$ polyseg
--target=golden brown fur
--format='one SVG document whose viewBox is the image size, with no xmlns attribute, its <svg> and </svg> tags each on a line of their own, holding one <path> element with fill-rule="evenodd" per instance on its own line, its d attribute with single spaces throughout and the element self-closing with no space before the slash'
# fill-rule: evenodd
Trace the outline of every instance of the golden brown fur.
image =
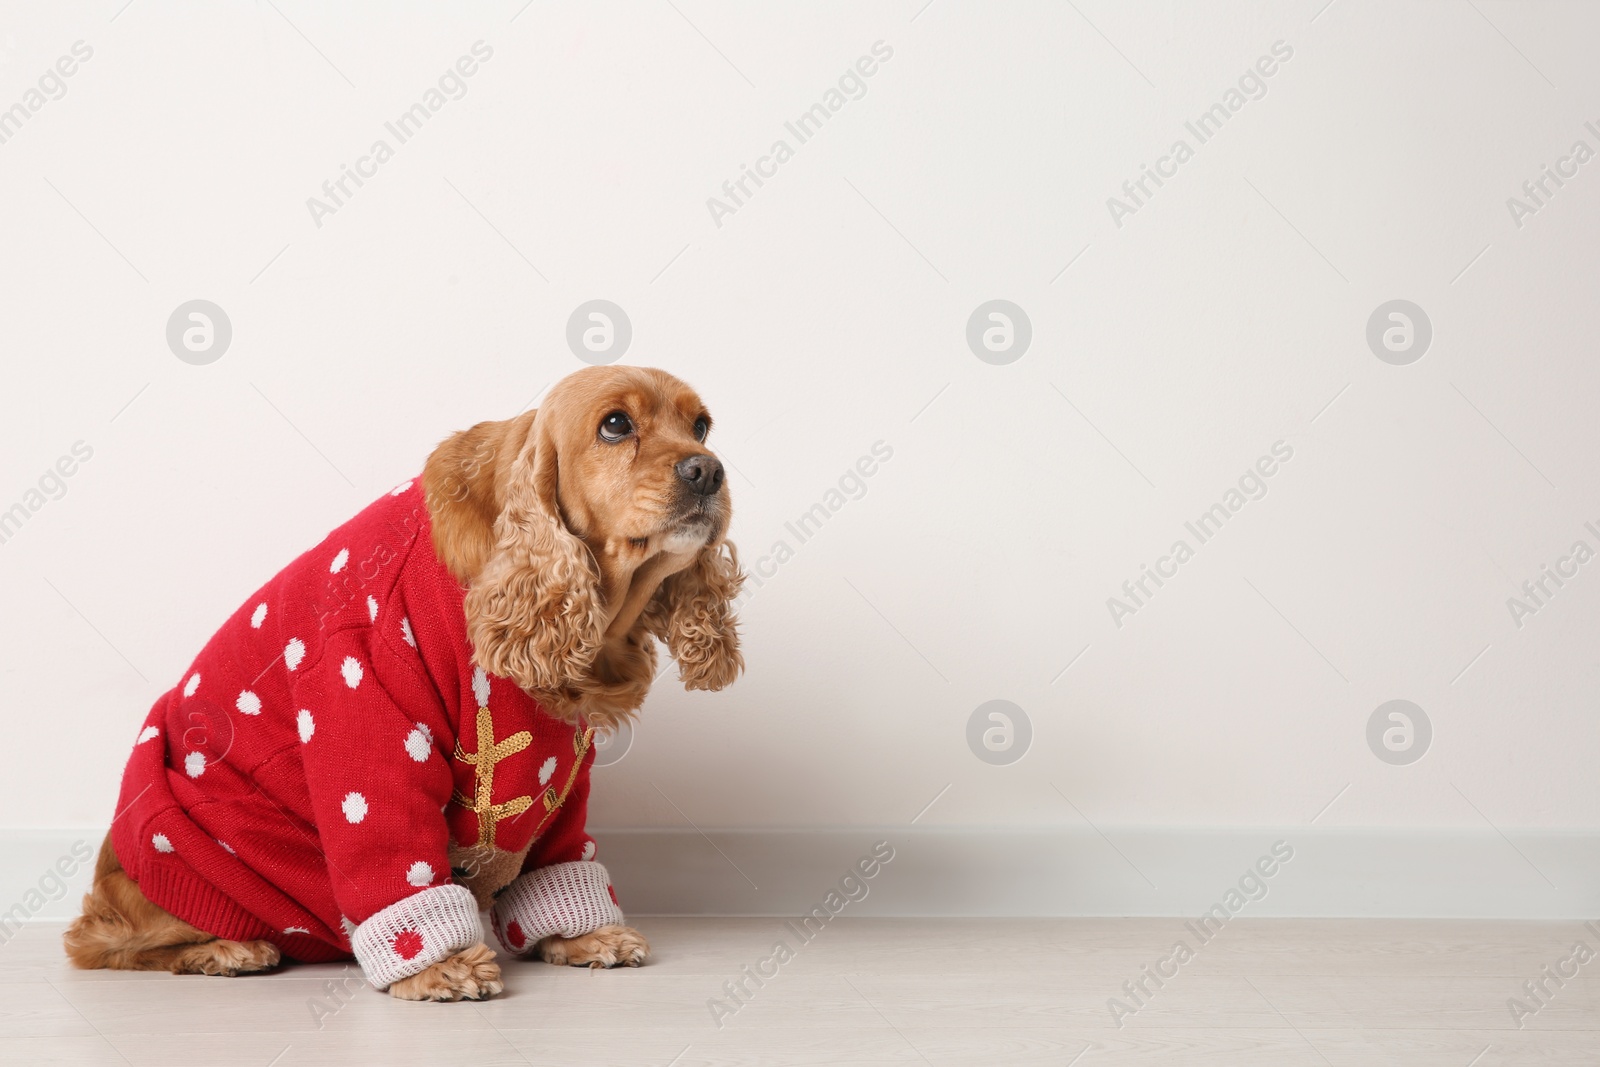
<svg viewBox="0 0 1600 1067">
<path fill-rule="evenodd" d="M 494 963 L 495 953 L 480 942 L 412 976 L 398 980 L 390 985 L 388 992 L 397 999 L 419 1001 L 445 1001 L 486 999 L 503 991 L 499 966 Z"/>
<path fill-rule="evenodd" d="M 109 832 L 98 855 L 93 884 L 83 903 L 83 913 L 71 923 L 63 939 L 71 963 L 86 969 L 166 970 L 176 973 L 223 975 L 230 976 L 269 969 L 279 964 L 279 949 L 265 941 L 240 942 L 218 939 L 188 924 L 148 901 L 123 869 L 115 855 Z"/>
<path fill-rule="evenodd" d="M 430 457 L 423 473 L 436 550 L 453 574 L 467 586 L 468 630 L 480 665 L 536 694 L 553 714 L 606 729 L 622 723 L 640 707 L 654 674 L 655 652 L 646 635 L 659 637 L 678 661 L 686 688 L 721 689 L 743 669 L 731 604 L 742 581 L 733 547 L 723 540 L 731 510 L 725 485 L 703 512 L 704 536 L 691 546 L 683 544 L 682 494 L 674 471 L 677 461 L 706 451 L 693 430 L 706 411 L 692 390 L 663 371 L 597 366 L 557 382 L 543 408 L 504 422 L 483 423 L 444 442 Z M 638 428 L 632 444 L 605 444 L 595 430 L 606 413 L 625 410 Z"/>
<path fill-rule="evenodd" d="M 538 950 L 542 960 L 555 965 L 586 966 L 593 968 L 623 965 L 637 968 L 648 957 L 649 947 L 642 935 L 628 926 L 608 925 L 576 938 L 548 937 L 539 942 Z"/>
<path fill-rule="evenodd" d="M 558 381 L 541 408 L 508 420 L 481 423 L 442 442 L 427 459 L 422 479 L 436 553 L 464 587 L 467 631 L 480 667 L 519 683 L 556 716 L 606 731 L 638 712 L 656 672 L 655 638 L 667 645 L 687 689 L 721 689 L 734 680 L 743 668 L 732 604 L 743 581 L 734 547 L 724 539 L 731 514 L 728 490 L 719 473 L 714 493 L 688 491 L 678 465 L 696 456 L 710 457 L 697 430 L 710 419 L 696 393 L 659 369 L 594 366 Z M 148 901 L 118 863 L 108 836 L 100 852 L 94 885 L 63 939 L 75 966 L 232 975 L 267 969 L 279 963 L 278 949 L 264 941 L 241 943 L 213 938 Z M 502 990 L 493 952 L 481 943 L 390 987 L 393 996 L 415 1000 L 480 999 Z M 642 935 L 628 927 L 608 926 L 576 938 L 546 937 L 537 949 L 547 963 L 591 966 L 639 965 L 650 951 Z M 501 853 L 465 858 L 452 852 L 452 863 L 466 866 L 463 879 L 483 906 L 520 871 L 522 855 Z M 633 432 L 615 442 L 600 435 L 601 422 L 614 412 L 625 413 Z"/>
</svg>

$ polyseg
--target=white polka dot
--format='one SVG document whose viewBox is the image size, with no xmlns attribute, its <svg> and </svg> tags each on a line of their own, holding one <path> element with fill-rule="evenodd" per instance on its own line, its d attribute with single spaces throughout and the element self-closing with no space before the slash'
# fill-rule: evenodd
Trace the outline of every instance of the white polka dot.
<svg viewBox="0 0 1600 1067">
<path fill-rule="evenodd" d="M 191 675 L 184 686 L 183 693 L 184 697 L 190 697 L 194 695 L 201 681 L 201 677 L 198 672 Z"/>
<path fill-rule="evenodd" d="M 268 613 L 268 605 L 264 602 L 257 604 L 251 616 L 250 623 L 252 628 L 259 629 L 264 621 Z"/>
<path fill-rule="evenodd" d="M 363 677 L 363 670 L 358 660 L 352 656 L 345 656 L 341 666 L 341 673 L 347 687 L 354 689 L 358 687 Z"/>
<path fill-rule="evenodd" d="M 487 706 L 490 694 L 490 682 L 484 670 L 480 667 L 475 667 L 471 683 L 473 692 L 479 707 Z"/>
<path fill-rule="evenodd" d="M 250 690 L 242 690 L 236 701 L 236 708 L 241 714 L 255 716 L 260 714 L 262 705 L 259 696 Z"/>
<path fill-rule="evenodd" d="M 411 759 L 417 762 L 425 762 L 432 751 L 432 743 L 431 732 L 425 724 L 417 723 L 414 728 L 406 737 L 404 746 Z"/>
<path fill-rule="evenodd" d="M 236 853 L 232 846 L 225 842 L 218 839 L 217 844 L 231 855 L 236 855 Z"/>
<path fill-rule="evenodd" d="M 393 489 L 390 494 L 392 496 L 397 496 L 401 495 L 411 488 L 414 482 L 409 480 Z"/>
<path fill-rule="evenodd" d="M 142 744 L 159 736 L 160 732 L 159 728 L 152 726 L 146 726 L 140 734 L 136 744 Z"/>
<path fill-rule="evenodd" d="M 407 880 L 410 885 L 417 887 L 422 887 L 430 885 L 434 878 L 434 870 L 428 863 L 421 861 L 416 861 L 409 869 L 407 873 Z"/>
<path fill-rule="evenodd" d="M 367 600 L 367 606 L 369 617 L 369 621 L 375 621 L 378 613 L 379 607 L 378 603 L 374 597 L 368 595 Z"/>
<path fill-rule="evenodd" d="M 538 773 L 539 781 L 541 785 L 547 784 L 551 777 L 556 767 L 557 762 L 556 757 L 550 755 L 541 766 Z"/>
<path fill-rule="evenodd" d="M 368 812 L 368 805 L 364 796 L 358 792 L 351 792 L 346 795 L 342 802 L 342 810 L 348 822 L 358 824 L 365 818 Z"/>
<path fill-rule="evenodd" d="M 283 657 L 289 671 L 294 671 L 302 661 L 306 652 L 304 643 L 298 638 L 292 638 L 285 646 Z"/>
<path fill-rule="evenodd" d="M 341 548 L 341 550 L 335 555 L 330 564 L 330 573 L 337 573 L 342 570 L 348 561 L 349 555 L 348 548 Z"/>
<path fill-rule="evenodd" d="M 158 833 L 153 835 L 151 841 L 154 848 L 158 851 L 164 853 L 171 853 L 175 851 L 173 846 L 168 838 L 163 834 Z"/>
<path fill-rule="evenodd" d="M 596 843 L 592 840 L 588 840 L 585 844 L 582 851 L 581 858 L 586 861 L 594 859 L 597 849 Z"/>
<path fill-rule="evenodd" d="M 402 617 L 401 622 L 402 637 L 411 647 L 415 648 L 416 644 L 411 625 L 408 617 Z"/>
<path fill-rule="evenodd" d="M 283 931 L 284 935 L 301 934 L 309 934 L 310 932 L 308 928 L 294 926 L 286 927 Z"/>
<path fill-rule="evenodd" d="M 205 772 L 207 764 L 203 753 L 196 751 L 192 751 L 187 754 L 184 764 L 186 773 L 192 778 L 198 778 Z"/>
<path fill-rule="evenodd" d="M 314 721 L 311 712 L 302 708 L 297 715 L 297 725 L 300 738 L 303 744 L 309 742 L 314 732 Z"/>
</svg>

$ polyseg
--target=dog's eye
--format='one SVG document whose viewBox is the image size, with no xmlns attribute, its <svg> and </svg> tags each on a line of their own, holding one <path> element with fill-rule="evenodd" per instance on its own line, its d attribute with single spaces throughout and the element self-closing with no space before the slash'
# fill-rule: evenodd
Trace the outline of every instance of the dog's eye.
<svg viewBox="0 0 1600 1067">
<path fill-rule="evenodd" d="M 614 411 L 603 418 L 599 428 L 599 435 L 601 439 L 610 443 L 618 442 L 633 433 L 633 424 L 627 415 L 620 411 Z"/>
<path fill-rule="evenodd" d="M 693 429 L 694 435 L 697 441 L 704 442 L 709 431 L 709 421 L 703 416 L 695 421 Z"/>
</svg>

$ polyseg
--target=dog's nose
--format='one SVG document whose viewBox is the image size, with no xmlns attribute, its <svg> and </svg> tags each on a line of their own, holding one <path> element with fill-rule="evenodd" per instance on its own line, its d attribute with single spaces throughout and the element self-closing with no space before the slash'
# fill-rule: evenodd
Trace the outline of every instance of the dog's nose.
<svg viewBox="0 0 1600 1067">
<path fill-rule="evenodd" d="M 675 473 L 690 491 L 699 495 L 710 495 L 718 491 L 723 483 L 724 471 L 720 461 L 714 456 L 707 454 L 691 455 L 675 464 Z"/>
</svg>

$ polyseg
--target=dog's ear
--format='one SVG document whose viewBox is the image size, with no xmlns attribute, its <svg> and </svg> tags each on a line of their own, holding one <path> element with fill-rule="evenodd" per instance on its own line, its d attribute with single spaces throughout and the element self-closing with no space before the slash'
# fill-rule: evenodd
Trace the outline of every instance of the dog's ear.
<svg viewBox="0 0 1600 1067">
<path fill-rule="evenodd" d="M 427 458 L 422 477 L 425 504 L 429 514 L 432 540 L 437 556 L 464 587 L 481 572 L 495 547 L 495 524 L 502 507 L 502 495 L 497 485 L 508 477 L 512 462 L 532 427 L 535 413 L 531 412 L 509 421 L 484 421 L 443 441 Z"/>
<path fill-rule="evenodd" d="M 547 407 L 535 414 L 519 445 L 507 439 L 507 447 L 517 447 L 515 458 L 494 479 L 499 508 L 493 520 L 491 541 L 481 567 L 469 580 L 465 603 L 468 636 L 478 665 L 529 690 L 556 690 L 579 681 L 588 672 L 602 644 L 605 623 L 595 563 L 587 547 L 565 527 L 557 500 L 558 454 Z"/>
<path fill-rule="evenodd" d="M 679 665 L 680 675 L 686 689 L 720 690 L 733 682 L 744 667 L 733 603 L 745 579 L 738 565 L 736 550 L 731 542 L 722 541 L 699 550 L 690 566 L 664 579 L 644 614 L 645 627 L 665 644 Z"/>
</svg>

